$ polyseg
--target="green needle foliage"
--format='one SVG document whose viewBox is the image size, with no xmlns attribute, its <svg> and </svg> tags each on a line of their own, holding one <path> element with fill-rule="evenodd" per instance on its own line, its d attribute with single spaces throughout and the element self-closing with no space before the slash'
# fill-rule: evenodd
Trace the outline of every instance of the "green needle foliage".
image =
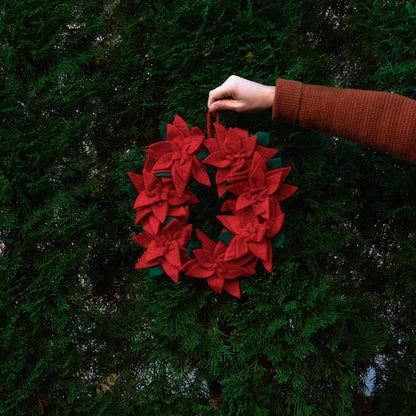
<svg viewBox="0 0 416 416">
<path fill-rule="evenodd" d="M 161 415 L 348 416 L 374 411 L 381 415 L 409 416 L 416 414 L 416 210 L 416 168 L 409 164 L 327 135 L 272 123 L 269 110 L 259 114 L 220 114 L 223 125 L 270 133 L 284 165 L 294 166 L 288 181 L 300 190 L 284 204 L 286 243 L 275 251 L 273 275 L 260 269 L 254 277 L 240 279 L 242 298 L 216 294 L 197 278 L 174 283 L 166 276 L 152 276 L 146 271 L 133 269 L 142 252 L 131 238 L 142 231 L 134 223 L 133 203 L 126 193 L 127 171 L 142 172 L 146 146 L 160 139 L 159 129 L 162 122 L 172 122 L 175 114 L 204 129 L 208 92 L 234 73 L 272 86 L 278 77 L 334 86 L 383 90 L 415 98 L 416 7 L 409 1 L 321 0 L 260 1 L 220 0 L 146 1 L 132 0 L 4 0 L 0 4 L 0 415 Z M 366 375 L 371 367 L 375 373 L 373 392 L 365 398 Z M 212 205 L 200 206 L 202 218 L 212 218 Z"/>
</svg>

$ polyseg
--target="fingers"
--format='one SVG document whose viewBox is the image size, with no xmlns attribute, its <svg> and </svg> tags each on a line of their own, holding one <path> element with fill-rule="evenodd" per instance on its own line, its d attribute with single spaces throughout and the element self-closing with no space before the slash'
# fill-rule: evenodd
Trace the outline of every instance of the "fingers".
<svg viewBox="0 0 416 416">
<path fill-rule="evenodd" d="M 230 99 L 221 99 L 215 101 L 208 105 L 209 111 L 212 113 L 216 113 L 220 111 L 228 110 L 235 111 L 242 111 L 240 110 L 241 104 L 241 102 L 236 100 Z"/>
<path fill-rule="evenodd" d="M 210 108 L 213 103 L 217 101 L 225 98 L 229 98 L 231 100 L 235 98 L 235 91 L 236 89 L 234 79 L 235 81 L 236 76 L 230 76 L 223 84 L 211 91 L 210 91 L 208 99 L 208 107 Z"/>
</svg>

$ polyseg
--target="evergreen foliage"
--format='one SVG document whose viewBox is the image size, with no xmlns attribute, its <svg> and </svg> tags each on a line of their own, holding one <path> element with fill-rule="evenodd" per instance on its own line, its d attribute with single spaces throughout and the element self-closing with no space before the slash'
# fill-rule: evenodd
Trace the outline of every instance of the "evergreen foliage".
<svg viewBox="0 0 416 416">
<path fill-rule="evenodd" d="M 253 278 L 241 278 L 242 299 L 213 293 L 204 282 L 184 281 L 176 285 L 168 278 L 133 269 L 142 251 L 131 240 L 141 230 L 134 226 L 134 212 L 126 191 L 127 171 L 141 172 L 146 145 L 159 139 L 160 122 L 172 122 L 176 112 L 189 124 L 204 128 L 208 92 L 234 73 L 272 86 L 278 76 L 318 84 L 385 90 L 415 98 L 416 7 L 409 1 L 321 0 L 264 1 L 260 0 L 184 0 L 180 1 L 88 0 L 6 0 L 0 3 L 0 273 L 0 415 L 297 415 L 360 415 L 364 408 L 364 385 L 369 367 L 376 368 L 375 387 L 371 402 L 381 415 L 415 415 L 416 407 L 415 271 L 416 267 L 416 167 L 340 139 L 294 127 L 272 124 L 270 111 L 255 115 L 221 114 L 221 124 L 255 131 L 270 131 L 284 164 L 294 166 L 288 182 L 299 187 L 297 194 L 284 203 L 286 243 L 275 252 L 274 274 L 260 272 Z"/>
</svg>

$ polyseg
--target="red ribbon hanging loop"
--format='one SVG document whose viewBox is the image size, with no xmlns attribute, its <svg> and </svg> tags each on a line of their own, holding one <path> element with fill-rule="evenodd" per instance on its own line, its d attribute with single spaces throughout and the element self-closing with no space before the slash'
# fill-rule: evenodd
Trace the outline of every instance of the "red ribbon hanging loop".
<svg viewBox="0 0 416 416">
<path fill-rule="evenodd" d="M 207 138 L 212 138 L 211 123 L 211 113 L 209 110 L 207 113 Z M 220 112 L 216 113 L 216 122 L 219 123 L 219 113 Z"/>
</svg>

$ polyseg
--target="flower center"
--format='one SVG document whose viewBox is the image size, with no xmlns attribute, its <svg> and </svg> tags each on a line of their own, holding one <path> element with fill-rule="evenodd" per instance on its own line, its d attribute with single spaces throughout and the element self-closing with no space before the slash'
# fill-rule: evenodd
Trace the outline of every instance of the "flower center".
<svg viewBox="0 0 416 416">
<path fill-rule="evenodd" d="M 245 227 L 242 230 L 242 236 L 246 238 L 247 240 L 255 242 L 260 242 L 264 240 L 266 232 L 267 232 L 268 226 L 267 226 L 263 224 L 259 224 L 247 223 Z"/>
<path fill-rule="evenodd" d="M 250 198 L 254 201 L 264 201 L 267 195 L 267 190 L 264 188 L 253 188 L 248 191 L 249 195 Z"/>
</svg>

